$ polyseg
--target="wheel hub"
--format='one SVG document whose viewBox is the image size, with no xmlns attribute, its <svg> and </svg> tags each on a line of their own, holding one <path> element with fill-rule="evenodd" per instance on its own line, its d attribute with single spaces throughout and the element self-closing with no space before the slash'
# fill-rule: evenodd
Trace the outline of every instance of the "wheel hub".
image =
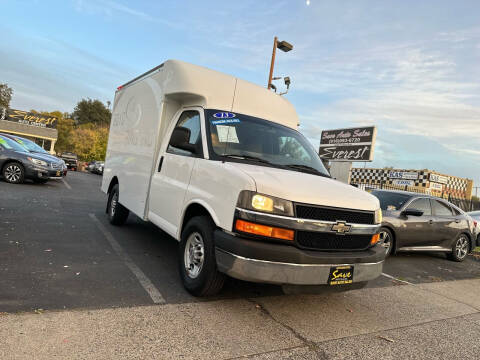
<svg viewBox="0 0 480 360">
<path fill-rule="evenodd" d="M 204 244 L 203 239 L 200 233 L 196 232 L 190 234 L 186 242 L 184 254 L 184 263 L 187 274 L 190 278 L 195 279 L 200 273 L 203 267 L 204 261 Z"/>
<path fill-rule="evenodd" d="M 462 259 L 467 255 L 468 251 L 468 240 L 463 236 L 462 236 L 457 240 L 455 249 L 457 257 L 460 259 Z"/>
<path fill-rule="evenodd" d="M 13 182 L 18 182 L 20 178 L 21 174 L 21 169 L 16 165 L 9 165 L 5 170 L 5 176 L 8 181 Z"/>
</svg>

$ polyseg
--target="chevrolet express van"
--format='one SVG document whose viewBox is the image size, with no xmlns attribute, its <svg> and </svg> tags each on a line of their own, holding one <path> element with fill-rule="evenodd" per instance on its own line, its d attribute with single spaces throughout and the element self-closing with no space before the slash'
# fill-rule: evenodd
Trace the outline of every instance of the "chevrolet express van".
<svg viewBox="0 0 480 360">
<path fill-rule="evenodd" d="M 116 89 L 102 187 L 108 195 L 107 211 L 110 222 L 115 225 L 124 224 L 130 212 L 156 225 L 179 241 L 179 269 L 185 288 L 197 297 L 216 294 L 222 288 L 226 275 L 243 280 L 284 285 L 328 285 L 342 287 L 364 283 L 381 275 L 385 252 L 378 235 L 382 218 L 379 202 L 374 196 L 330 178 L 314 148 L 297 130 L 298 117 L 293 106 L 284 98 L 264 88 L 231 76 L 176 60 L 170 60 Z"/>
</svg>

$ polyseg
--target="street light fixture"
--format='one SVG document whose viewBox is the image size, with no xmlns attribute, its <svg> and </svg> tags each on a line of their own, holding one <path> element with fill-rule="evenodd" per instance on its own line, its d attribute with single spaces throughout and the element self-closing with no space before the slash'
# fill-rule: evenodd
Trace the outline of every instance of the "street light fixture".
<svg viewBox="0 0 480 360">
<path fill-rule="evenodd" d="M 278 41 L 278 39 L 275 35 L 274 40 L 272 55 L 268 83 L 267 88 L 270 89 L 272 88 L 272 81 L 274 66 L 276 51 L 277 48 L 285 52 L 287 52 L 293 49 L 293 45 L 285 41 Z"/>
</svg>

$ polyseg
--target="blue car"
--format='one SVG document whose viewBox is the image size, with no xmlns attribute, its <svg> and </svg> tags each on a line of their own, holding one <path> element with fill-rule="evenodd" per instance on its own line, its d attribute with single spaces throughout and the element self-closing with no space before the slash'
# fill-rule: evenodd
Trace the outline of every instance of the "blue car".
<svg viewBox="0 0 480 360">
<path fill-rule="evenodd" d="M 53 159 L 50 155 L 46 156 L 38 153 L 31 152 L 17 142 L 6 136 L 0 134 L 0 171 L 3 178 L 6 182 L 17 184 L 23 183 L 27 178 L 37 183 L 44 183 L 53 178 L 57 179 L 63 177 L 63 162 L 58 159 Z"/>
</svg>

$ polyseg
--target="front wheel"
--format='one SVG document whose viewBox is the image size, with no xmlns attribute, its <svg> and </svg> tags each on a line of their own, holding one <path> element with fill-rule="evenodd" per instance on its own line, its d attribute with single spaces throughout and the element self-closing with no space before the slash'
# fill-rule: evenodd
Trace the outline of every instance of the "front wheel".
<svg viewBox="0 0 480 360">
<path fill-rule="evenodd" d="M 218 293 L 222 289 L 226 276 L 218 271 L 216 263 L 213 235 L 215 227 L 211 219 L 205 216 L 199 216 L 191 219 L 186 225 L 181 237 L 181 241 L 179 245 L 179 270 L 185 289 L 195 296 L 210 296 Z"/>
<path fill-rule="evenodd" d="M 380 230 L 380 243 L 385 249 L 386 257 L 394 253 L 393 252 L 394 246 L 393 235 L 391 231 L 387 228 L 383 227 Z"/>
<path fill-rule="evenodd" d="M 464 234 L 461 234 L 456 240 L 453 245 L 452 247 L 452 251 L 449 255 L 449 258 L 454 261 L 459 262 L 460 262 L 464 261 L 467 256 L 469 249 L 469 241 L 468 237 Z"/>
<path fill-rule="evenodd" d="M 124 224 L 127 219 L 129 214 L 129 210 L 119 203 L 119 186 L 120 185 L 116 184 L 109 193 L 107 209 L 108 217 L 111 224 L 120 226 Z"/>
<path fill-rule="evenodd" d="M 24 182 L 24 178 L 25 174 L 24 168 L 20 163 L 14 162 L 10 162 L 5 165 L 2 172 L 3 177 L 6 182 L 15 184 L 19 184 Z"/>
</svg>

